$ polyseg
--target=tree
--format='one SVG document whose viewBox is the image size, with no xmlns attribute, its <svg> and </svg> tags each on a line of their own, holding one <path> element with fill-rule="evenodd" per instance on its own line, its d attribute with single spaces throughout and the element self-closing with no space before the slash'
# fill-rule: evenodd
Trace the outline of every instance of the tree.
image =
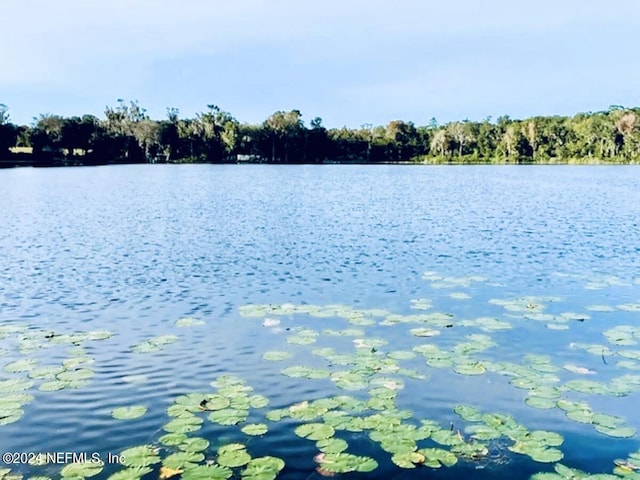
<svg viewBox="0 0 640 480">
<path fill-rule="evenodd" d="M 10 122 L 10 116 L 8 112 L 8 108 L 5 104 L 0 104 L 0 155 L 6 155 L 11 147 L 15 146 L 18 134 L 18 128 Z"/>
<path fill-rule="evenodd" d="M 118 156 L 123 158 L 128 162 L 138 162 L 147 160 L 148 148 L 147 142 L 150 129 L 149 125 L 140 125 L 142 121 L 150 120 L 145 109 L 139 105 L 137 101 L 132 101 L 127 105 L 123 99 L 117 99 L 118 105 L 114 108 L 106 106 L 105 113 L 105 124 L 107 132 L 111 135 L 112 147 L 119 152 Z"/>
<path fill-rule="evenodd" d="M 276 146 L 280 147 L 279 150 L 284 149 L 284 159 L 279 159 L 285 163 L 289 163 L 289 159 L 290 147 L 299 147 L 300 140 L 305 138 L 303 137 L 304 126 L 301 118 L 302 116 L 299 110 L 292 110 L 288 112 L 278 111 L 271 115 L 263 124 L 265 129 L 270 133 L 272 140 L 272 144 L 271 161 L 275 163 L 276 159 Z"/>
<path fill-rule="evenodd" d="M 445 129 L 439 129 L 433 134 L 430 147 L 432 151 L 436 152 L 436 154 L 443 157 L 450 153 L 449 147 L 450 143 L 447 133 Z"/>
<path fill-rule="evenodd" d="M 536 123 L 535 119 L 531 119 L 524 124 L 522 130 L 524 136 L 528 142 L 531 149 L 532 160 L 534 163 L 536 158 L 537 140 L 537 132 Z"/>
<path fill-rule="evenodd" d="M 322 163 L 327 158 L 329 151 L 329 140 L 327 130 L 322 124 L 322 119 L 319 117 L 314 117 L 310 123 L 311 129 L 307 132 L 306 157 L 313 163 Z"/>
<path fill-rule="evenodd" d="M 450 136 L 453 140 L 458 149 L 458 156 L 461 157 L 466 146 L 468 146 L 471 142 L 475 140 L 470 131 L 468 121 L 463 122 L 455 122 L 451 123 L 447 126 L 447 130 Z"/>
<path fill-rule="evenodd" d="M 179 142 L 180 138 L 178 134 L 178 128 L 179 110 L 176 108 L 167 108 L 167 120 L 160 122 L 158 126 L 158 141 L 163 153 L 165 157 L 165 162 L 171 161 L 173 157 L 179 150 Z"/>
</svg>

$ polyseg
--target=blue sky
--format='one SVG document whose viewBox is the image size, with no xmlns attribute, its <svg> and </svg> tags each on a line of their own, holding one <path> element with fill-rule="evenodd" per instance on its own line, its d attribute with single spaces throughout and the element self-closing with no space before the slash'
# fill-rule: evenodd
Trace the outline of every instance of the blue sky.
<svg viewBox="0 0 640 480">
<path fill-rule="evenodd" d="M 276 110 L 300 109 L 306 122 L 319 115 L 328 127 L 357 127 L 365 123 L 384 124 L 397 118 L 425 125 L 434 116 L 441 122 L 465 119 L 477 120 L 507 114 L 515 118 L 602 110 L 613 104 L 640 106 L 640 56 L 637 52 L 640 26 L 639 0 L 539 0 L 528 2 L 513 0 L 451 0 L 436 2 L 425 0 L 325 0 L 321 1 L 265 0 L 216 1 L 212 0 L 1 0 L 2 38 L 0 45 L 0 102 L 9 106 L 13 122 L 30 123 L 39 113 L 56 113 L 68 116 L 89 113 L 102 117 L 106 105 L 115 105 L 117 99 L 138 100 L 153 118 L 164 118 L 166 107 L 179 107 L 182 116 L 190 117 L 213 102 L 243 122 L 259 123 Z"/>
</svg>

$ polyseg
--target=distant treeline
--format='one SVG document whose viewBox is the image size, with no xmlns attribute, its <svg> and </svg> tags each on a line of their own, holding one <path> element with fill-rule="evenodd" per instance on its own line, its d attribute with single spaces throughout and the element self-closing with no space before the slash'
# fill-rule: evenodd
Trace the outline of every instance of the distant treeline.
<svg viewBox="0 0 640 480">
<path fill-rule="evenodd" d="M 194 118 L 180 118 L 178 109 L 168 108 L 165 120 L 152 120 L 138 103 L 118 100 L 116 107 L 106 107 L 104 119 L 89 115 L 68 118 L 51 114 L 41 115 L 29 126 L 11 124 L 7 106 L 0 104 L 0 166 L 23 165 L 48 166 L 126 163 L 219 163 L 242 162 L 279 163 L 371 163 L 394 162 L 439 163 L 640 163 L 640 108 L 610 107 L 607 111 L 580 113 L 572 117 L 542 116 L 519 120 L 503 116 L 494 121 L 458 121 L 440 125 L 433 118 L 427 126 L 415 126 L 412 122 L 394 121 L 385 126 L 362 125 L 359 129 L 326 129 L 318 116 L 305 125 L 299 110 L 276 112 L 259 125 L 242 124 L 230 114 L 211 104 Z"/>
</svg>

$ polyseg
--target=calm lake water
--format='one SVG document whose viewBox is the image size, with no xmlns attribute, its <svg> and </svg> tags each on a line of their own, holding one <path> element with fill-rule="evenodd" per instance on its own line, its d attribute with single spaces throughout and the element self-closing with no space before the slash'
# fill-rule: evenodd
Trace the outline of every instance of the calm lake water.
<svg viewBox="0 0 640 480">
<path fill-rule="evenodd" d="M 359 389 L 340 388 L 339 373 L 353 368 L 312 350 L 331 346 L 338 355 L 362 352 L 413 372 L 387 368 L 355 377 L 397 393 L 396 409 L 412 412 L 406 423 L 431 420 L 470 443 L 474 424 L 453 412 L 455 406 L 468 403 L 484 413 L 510 414 L 528 430 L 550 430 L 563 436 L 561 464 L 594 473 L 612 473 L 615 459 L 625 459 L 640 447 L 640 434 L 627 430 L 609 435 L 596 430 L 597 421 L 575 422 L 563 408 L 533 408 L 524 401 L 537 388 L 555 389 L 551 400 L 584 401 L 593 412 L 621 417 L 606 428 L 639 429 L 640 332 L 628 327 L 603 336 L 616 326 L 640 326 L 640 169 L 631 167 L 486 167 L 371 166 L 145 165 L 0 171 L 0 363 L 0 415 L 1 452 L 97 452 L 103 457 L 137 445 L 156 445 L 163 459 L 178 448 L 161 444 L 169 408 L 180 395 L 196 392 L 216 393 L 211 383 L 223 375 L 236 375 L 271 403 L 249 410 L 249 417 L 236 425 L 218 425 L 199 412 L 203 428 L 187 435 L 207 438 L 206 459 L 215 459 L 219 445 L 241 442 L 252 457 L 273 455 L 287 463 L 279 478 L 318 478 L 315 441 L 297 437 L 293 429 L 307 421 L 288 417 L 276 422 L 264 418 L 272 410 L 337 395 L 369 401 L 369 386 Z M 344 478 L 524 478 L 555 467 L 507 449 L 515 443 L 506 436 L 486 442 L 488 452 L 476 458 L 460 458 L 454 467 L 402 469 L 369 433 L 336 428 L 335 436 L 349 442 L 348 453 L 373 457 L 379 465 L 372 473 L 345 473 Z M 66 363 L 67 380 L 76 381 L 74 371 L 90 380 L 53 391 L 57 373 L 34 369 Z M 310 379 L 283 375 L 280 371 L 297 364 L 329 371 L 331 378 Z M 57 477 L 62 466 L 1 465 L 23 474 Z M 130 421 L 111 418 L 113 408 L 132 405 L 146 406 L 146 414 Z M 286 305 L 260 316 L 243 316 L 239 307 L 256 304 Z M 270 431 L 262 436 L 248 436 L 240 430 L 247 423 L 265 423 Z M 22 417 L 8 422 L 16 410 L 1 399 L 23 394 Z M 419 347 L 427 343 L 452 353 L 444 360 L 430 357 Z M 486 342 L 485 334 L 496 345 L 481 351 L 462 351 L 461 343 Z M 176 335 L 165 344 L 144 350 L 139 344 L 159 335 Z M 64 335 L 104 330 L 114 334 L 101 340 Z M 263 353 L 274 350 L 292 352 L 293 356 L 280 361 L 264 360 Z M 417 448 L 454 448 L 423 438 Z M 462 361 L 478 370 L 467 376 L 454 370 Z M 96 478 L 106 478 L 122 467 L 110 463 Z M 181 327 L 175 322 L 186 317 L 205 323 Z M 360 329 L 351 336 L 330 335 L 344 329 Z M 363 417 L 380 411 L 371 409 L 348 414 Z M 158 478 L 159 462 L 145 478 Z M 21 386 L 1 382 L 25 378 Z M 529 377 L 513 366 L 537 373 Z M 599 383 L 580 386 L 575 379 Z M 243 468 L 233 468 L 236 479 Z"/>
</svg>

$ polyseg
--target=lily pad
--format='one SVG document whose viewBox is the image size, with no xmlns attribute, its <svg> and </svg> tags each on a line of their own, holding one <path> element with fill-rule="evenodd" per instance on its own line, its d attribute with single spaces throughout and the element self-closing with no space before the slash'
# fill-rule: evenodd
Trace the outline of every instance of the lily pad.
<svg viewBox="0 0 640 480">
<path fill-rule="evenodd" d="M 132 447 L 121 452 L 122 463 L 128 467 L 146 467 L 160 462 L 160 458 L 157 449 L 148 445 L 141 445 L 143 446 Z"/>
<path fill-rule="evenodd" d="M 310 423 L 298 426 L 295 430 L 295 434 L 300 437 L 305 438 L 316 441 L 330 438 L 336 433 L 333 427 L 329 425 L 321 423 Z"/>
<path fill-rule="evenodd" d="M 137 405 L 135 406 L 118 407 L 111 411 L 111 416 L 116 419 L 123 420 L 127 420 L 134 419 L 138 418 L 142 416 L 147 412 L 147 408 L 144 406 Z"/>
<path fill-rule="evenodd" d="M 218 410 L 213 412 L 208 416 L 209 420 L 215 423 L 225 426 L 235 425 L 246 420 L 249 412 L 246 410 L 242 410 L 231 408 L 225 408 L 227 409 Z"/>
<path fill-rule="evenodd" d="M 139 480 L 143 478 L 147 474 L 152 472 L 152 469 L 148 467 L 143 467 L 139 468 L 127 468 L 118 471 L 112 474 L 108 478 L 108 480 Z"/>
<path fill-rule="evenodd" d="M 184 433 L 169 433 L 160 437 L 159 442 L 166 446 L 178 446 L 183 443 L 189 437 Z"/>
<path fill-rule="evenodd" d="M 454 412 L 460 416 L 464 421 L 471 422 L 482 421 L 482 414 L 479 410 L 474 407 L 470 405 L 458 405 L 454 408 Z"/>
<path fill-rule="evenodd" d="M 288 359 L 294 356 L 291 352 L 283 351 L 270 351 L 263 354 L 263 359 L 270 361 L 280 361 Z"/>
<path fill-rule="evenodd" d="M 192 416 L 190 417 L 183 417 L 175 418 L 167 423 L 162 427 L 166 432 L 173 433 L 188 433 L 196 431 L 200 429 L 202 423 L 202 419 L 198 417 Z"/>
<path fill-rule="evenodd" d="M 423 464 L 432 468 L 439 468 L 442 466 L 450 467 L 456 464 L 458 460 L 456 455 L 449 451 L 438 448 L 426 448 L 416 451 L 425 457 Z"/>
<path fill-rule="evenodd" d="M 595 425 L 595 429 L 599 432 L 611 437 L 622 438 L 627 438 L 635 436 L 635 428 L 629 427 L 620 427 L 612 428 L 602 425 Z"/>
<path fill-rule="evenodd" d="M 181 480 L 225 480 L 231 477 L 234 474 L 230 468 L 219 465 L 211 464 L 213 465 L 201 465 L 186 467 L 184 471 L 181 475 Z"/>
<path fill-rule="evenodd" d="M 25 379 L 9 379 L 5 380 L 0 380 L 0 393 L 7 393 L 18 392 L 29 389 L 33 386 L 33 382 L 29 380 Z"/>
<path fill-rule="evenodd" d="M 480 375 L 486 372 L 486 370 L 482 362 L 475 362 L 471 363 L 459 363 L 454 365 L 453 370 L 457 373 L 463 375 Z"/>
<path fill-rule="evenodd" d="M 17 360 L 9 363 L 4 366 L 4 370 L 7 372 L 12 373 L 26 372 L 32 370 L 38 363 L 38 359 L 20 359 L 22 360 Z"/>
<path fill-rule="evenodd" d="M 248 464 L 252 457 L 248 454 L 244 445 L 237 443 L 232 443 L 219 448 L 217 461 L 220 465 L 232 468 L 242 466 Z"/>
<path fill-rule="evenodd" d="M 54 380 L 42 383 L 39 387 L 39 390 L 44 391 L 56 391 L 61 390 L 69 386 L 69 382 L 60 380 Z"/>
<path fill-rule="evenodd" d="M 169 468 L 174 469 L 184 470 L 195 467 L 199 463 L 204 460 L 204 454 L 197 452 L 176 452 L 169 455 L 162 460 L 162 465 Z"/>
<path fill-rule="evenodd" d="M 190 438 L 185 438 L 178 446 L 179 449 L 185 452 L 200 452 L 206 450 L 209 446 L 210 442 L 204 438 L 198 437 L 192 437 Z"/>
<path fill-rule="evenodd" d="M 263 424 L 249 424 L 244 426 L 241 430 L 244 433 L 248 435 L 257 436 L 263 435 L 267 433 L 268 429 L 267 425 Z"/>
<path fill-rule="evenodd" d="M 175 325 L 178 327 L 185 327 L 200 326 L 205 325 L 205 322 L 201 320 L 189 317 L 186 317 L 176 320 Z"/>
<path fill-rule="evenodd" d="M 333 437 L 331 438 L 323 439 L 316 442 L 316 446 L 319 451 L 326 453 L 339 453 L 344 451 L 348 448 L 348 444 L 345 440 Z"/>
<path fill-rule="evenodd" d="M 336 473 L 361 472 L 367 473 L 373 471 L 378 467 L 378 463 L 372 458 L 364 456 L 358 456 L 342 452 L 340 453 L 330 454 L 325 454 L 318 460 L 321 466 L 324 471 Z"/>
<path fill-rule="evenodd" d="M 434 329 L 424 328 L 415 328 L 410 330 L 410 333 L 415 336 L 420 337 L 431 337 L 435 336 L 440 335 L 440 331 Z"/>
<path fill-rule="evenodd" d="M 285 466 L 285 462 L 279 458 L 271 456 L 265 456 L 251 459 L 242 472 L 242 479 L 247 480 L 272 480 L 276 478 L 279 473 Z"/>
<path fill-rule="evenodd" d="M 82 462 L 80 463 L 70 463 L 64 466 L 60 472 L 62 477 L 65 478 L 82 479 L 95 476 L 101 473 L 104 467 L 104 462 Z"/>
<path fill-rule="evenodd" d="M 87 340 L 94 341 L 105 340 L 110 338 L 114 335 L 111 331 L 105 330 L 95 330 L 97 331 L 93 331 L 87 332 Z"/>
</svg>

